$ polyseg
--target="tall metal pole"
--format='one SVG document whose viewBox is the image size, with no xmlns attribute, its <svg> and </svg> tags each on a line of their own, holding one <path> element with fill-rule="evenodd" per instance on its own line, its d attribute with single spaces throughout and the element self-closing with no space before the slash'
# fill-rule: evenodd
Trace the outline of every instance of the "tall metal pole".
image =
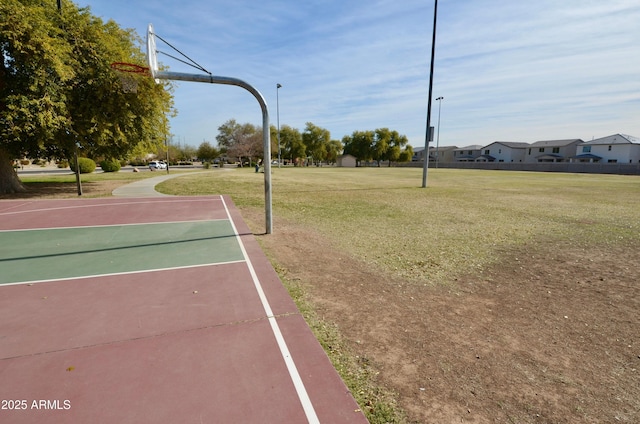
<svg viewBox="0 0 640 424">
<path fill-rule="evenodd" d="M 277 131 L 278 153 L 278 168 L 282 167 L 281 166 L 281 151 L 280 134 L 279 113 L 279 90 L 282 86 L 281 84 L 277 83 L 276 89 L 277 93 Z"/>
<path fill-rule="evenodd" d="M 429 156 L 429 149 L 431 118 L 432 94 L 434 68 L 435 52 L 436 32 L 437 10 L 438 1 L 435 0 L 434 13 L 433 28 L 432 45 L 431 54 L 430 75 L 428 95 L 428 103 L 427 116 L 424 160 L 423 169 L 422 188 L 427 187 L 427 180 Z"/>
<path fill-rule="evenodd" d="M 187 81 L 238 86 L 250 92 L 257 100 L 262 110 L 263 126 L 263 139 L 264 157 L 269 159 L 264 161 L 264 180 L 265 202 L 265 230 L 266 234 L 271 234 L 273 230 L 272 203 L 271 170 L 271 149 L 269 119 L 268 106 L 263 96 L 256 88 L 244 81 L 236 78 L 201 74 L 191 74 L 163 71 L 154 72 L 153 77 L 157 79 L 181 81 Z"/>
<path fill-rule="evenodd" d="M 439 101 L 438 120 L 437 138 L 436 157 L 436 168 L 438 168 L 439 160 L 439 142 L 440 124 L 441 106 L 442 100 L 445 98 L 441 96 L 435 99 Z"/>
</svg>

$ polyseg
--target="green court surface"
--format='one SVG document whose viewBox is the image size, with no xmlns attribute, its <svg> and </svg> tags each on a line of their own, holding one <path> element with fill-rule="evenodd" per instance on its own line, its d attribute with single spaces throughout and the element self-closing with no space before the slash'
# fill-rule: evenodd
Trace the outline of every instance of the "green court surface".
<svg viewBox="0 0 640 424">
<path fill-rule="evenodd" d="M 0 284 L 32 282 L 145 271 L 240 261 L 245 260 L 229 220 L 177 222 L 164 223 L 24 230 L 0 232 L 0 239 L 7 250 L 0 262 L 1 267 Z"/>
</svg>

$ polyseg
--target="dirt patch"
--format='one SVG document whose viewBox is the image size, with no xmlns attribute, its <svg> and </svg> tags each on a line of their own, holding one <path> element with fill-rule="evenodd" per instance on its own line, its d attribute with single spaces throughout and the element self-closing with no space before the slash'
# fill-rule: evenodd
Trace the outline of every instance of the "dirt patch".
<svg viewBox="0 0 640 424">
<path fill-rule="evenodd" d="M 504 252 L 498 263 L 477 275 L 464 275 L 444 287 L 405 282 L 393 276 L 380 275 L 332 246 L 322 237 L 305 228 L 283 222 L 276 222 L 273 236 L 261 237 L 261 243 L 290 279 L 303 281 L 319 315 L 338 325 L 342 333 L 350 342 L 354 353 L 365 359 L 379 371 L 379 382 L 397 392 L 399 401 L 412 422 L 427 423 L 463 422 L 472 423 L 640 423 L 640 286 L 640 260 L 635 246 L 583 250 L 576 246 L 546 242 Z M 262 217 L 256 215 L 253 219 L 258 223 Z"/>
</svg>

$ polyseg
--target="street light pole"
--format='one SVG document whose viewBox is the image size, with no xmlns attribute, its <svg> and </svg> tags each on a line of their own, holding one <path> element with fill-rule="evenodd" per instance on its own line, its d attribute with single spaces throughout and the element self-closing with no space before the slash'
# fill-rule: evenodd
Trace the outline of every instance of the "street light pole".
<svg viewBox="0 0 640 424">
<path fill-rule="evenodd" d="M 438 168 L 439 160 L 439 142 L 440 124 L 441 104 L 444 97 L 440 96 L 441 97 L 436 98 L 436 101 L 439 101 L 438 122 L 437 138 L 436 155 L 436 168 Z"/>
<path fill-rule="evenodd" d="M 280 84 L 278 82 L 276 86 L 277 90 L 277 130 L 278 152 L 278 168 L 282 167 L 281 166 L 281 151 L 280 134 L 279 113 L 279 89 L 283 86 Z"/>
<path fill-rule="evenodd" d="M 430 75 L 428 95 L 428 100 L 425 147 L 424 152 L 423 174 L 422 181 L 422 188 L 426 188 L 427 186 L 428 165 L 429 159 L 429 149 L 431 118 L 432 94 L 435 54 L 436 30 L 438 0 L 435 0 L 434 11 L 433 29 L 431 54 Z"/>
</svg>

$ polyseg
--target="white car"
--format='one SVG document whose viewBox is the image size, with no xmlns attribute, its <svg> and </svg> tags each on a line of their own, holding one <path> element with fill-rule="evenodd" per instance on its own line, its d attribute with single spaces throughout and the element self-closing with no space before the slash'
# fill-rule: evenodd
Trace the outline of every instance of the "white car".
<svg viewBox="0 0 640 424">
<path fill-rule="evenodd" d="M 148 165 L 150 170 L 152 171 L 156 170 L 167 169 L 167 164 L 161 161 L 150 161 Z"/>
</svg>

